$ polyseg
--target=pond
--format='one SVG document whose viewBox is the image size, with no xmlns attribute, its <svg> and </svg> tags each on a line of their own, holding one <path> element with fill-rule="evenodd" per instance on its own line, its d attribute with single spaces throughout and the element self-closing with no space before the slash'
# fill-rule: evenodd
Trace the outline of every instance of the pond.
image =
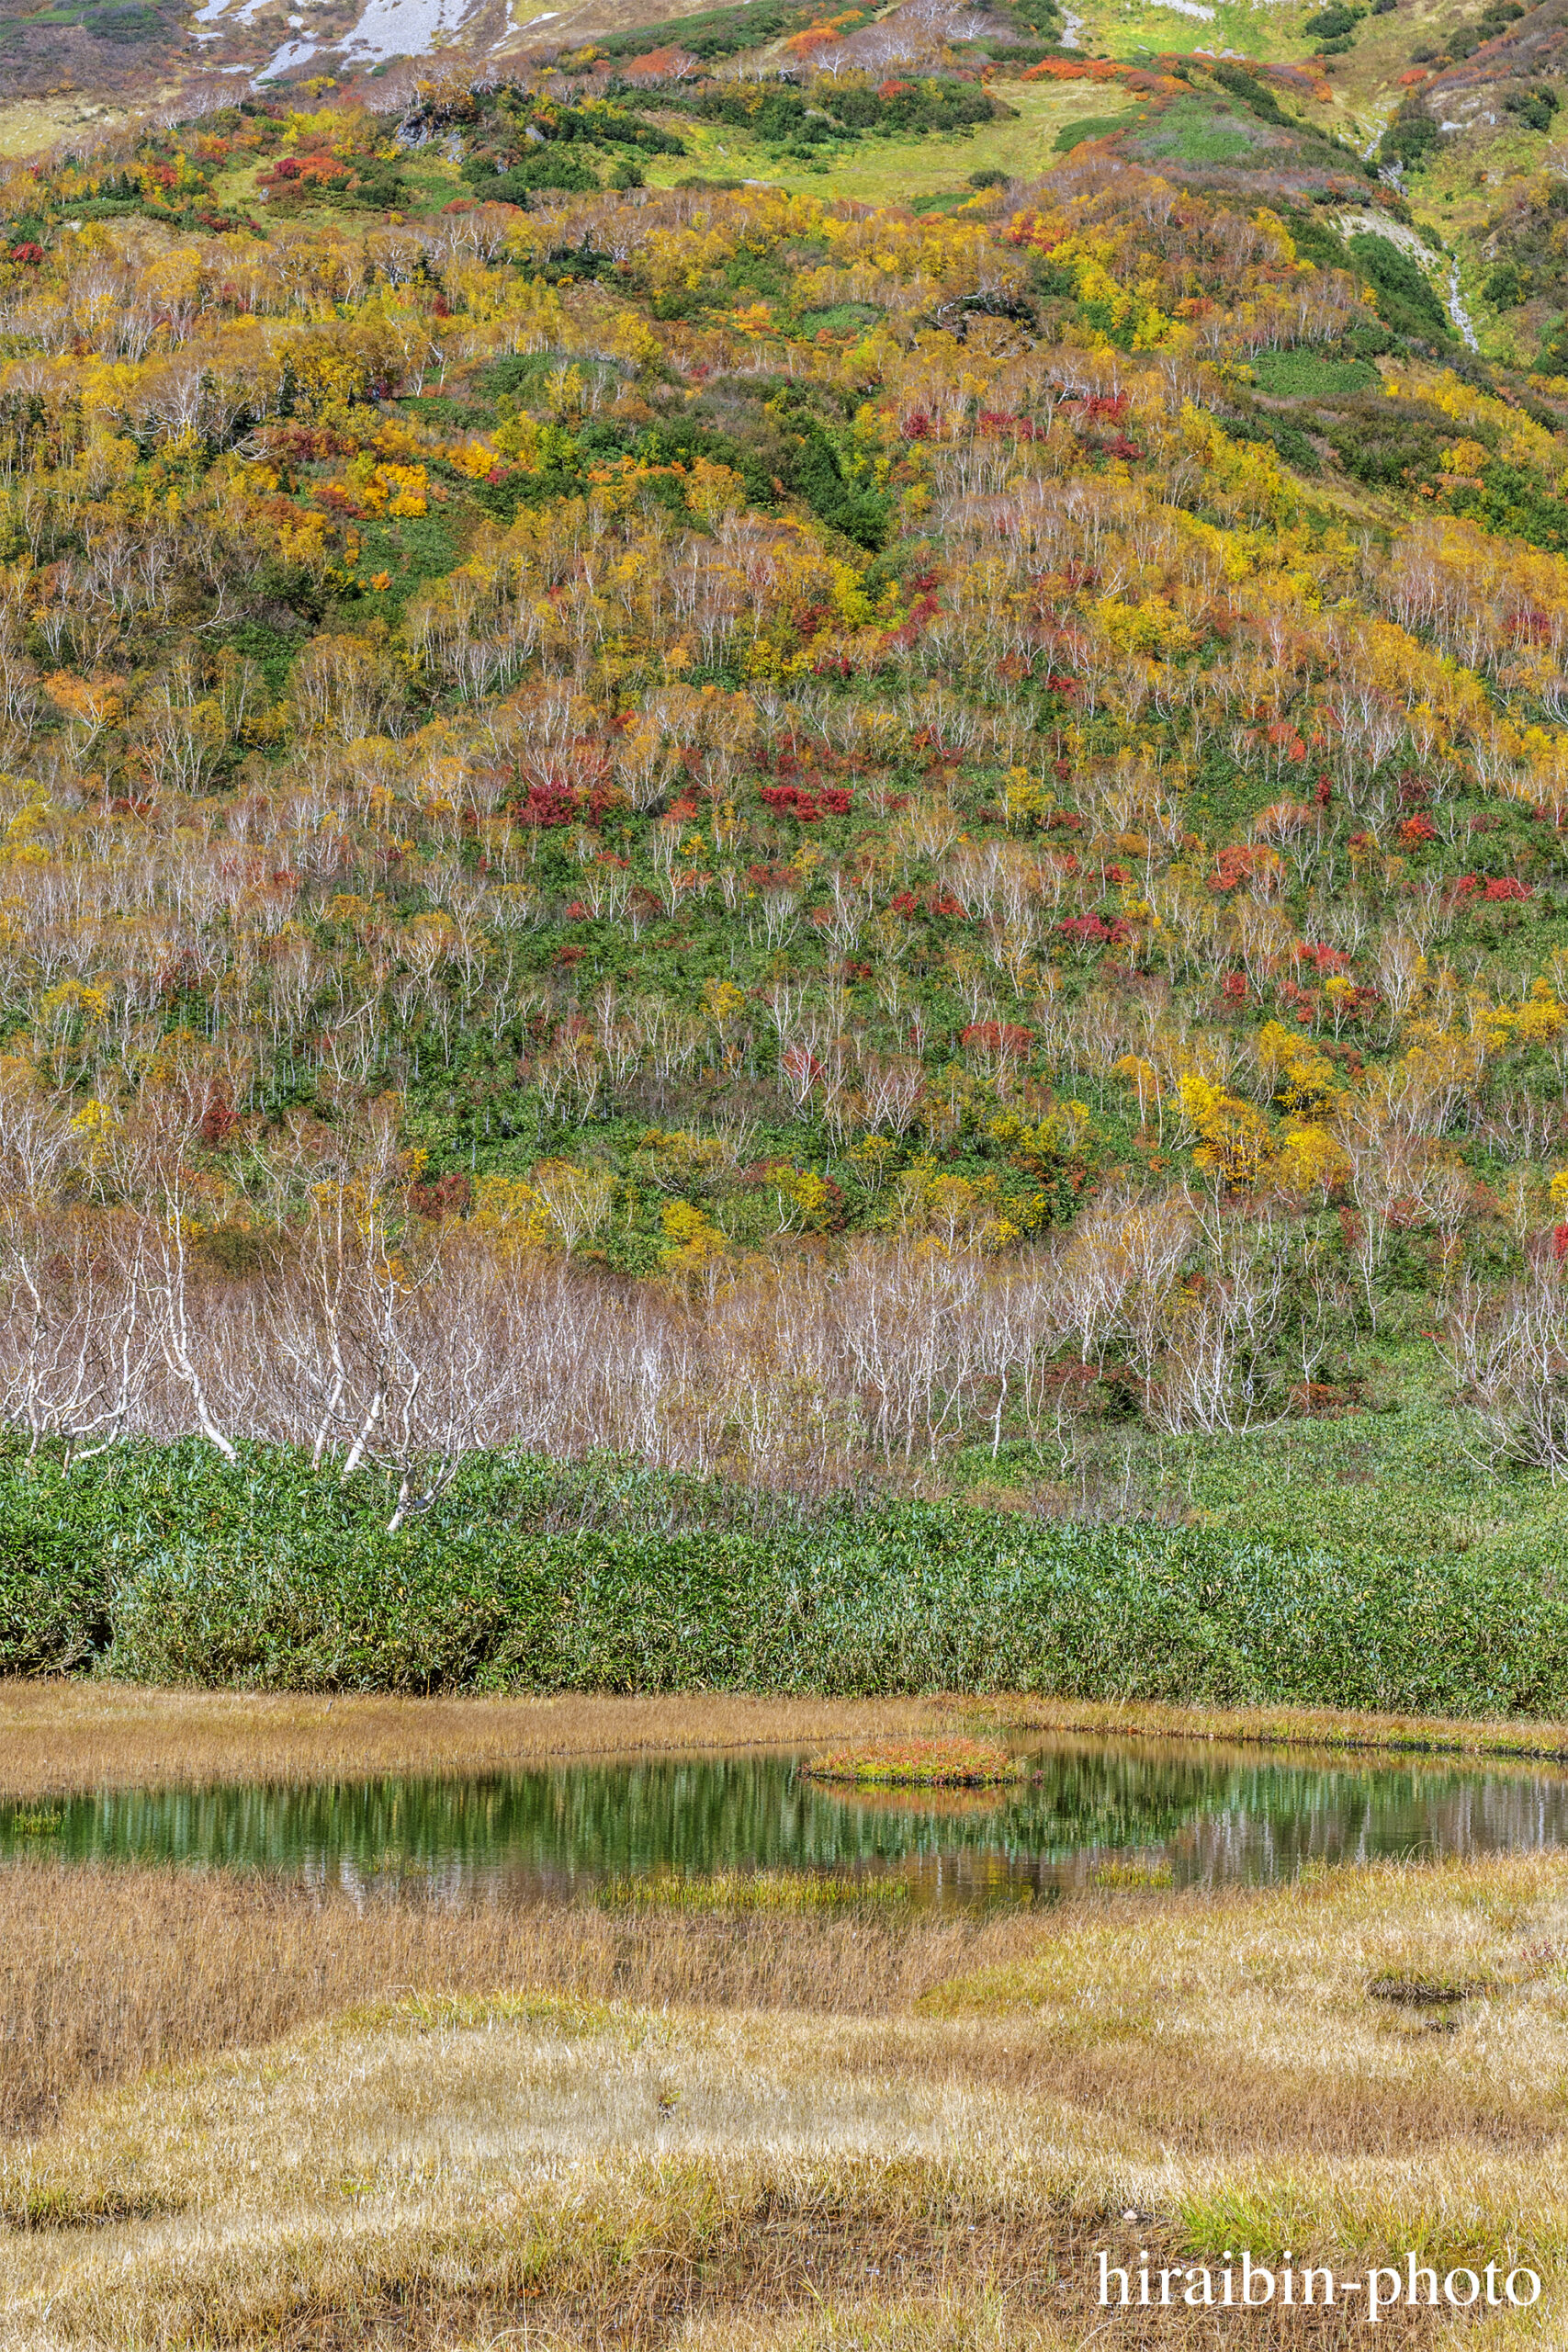
<svg viewBox="0 0 1568 2352">
<path fill-rule="evenodd" d="M 479 1890 L 557 1897 L 633 1877 L 770 1869 L 904 1880 L 915 1902 L 948 1907 L 1027 1899 L 1098 1883 L 1214 1885 L 1286 1880 L 1309 1863 L 1537 1850 L 1568 1844 L 1568 1774 L 1544 1765 L 1357 1758 L 1167 1741 L 1059 1737 L 1012 1745 L 1029 1759 L 1029 1778 L 995 1790 L 871 1792 L 809 1778 L 803 1755 L 761 1752 L 584 1762 L 474 1778 L 392 1777 L 320 1783 L 130 1789 L 27 1804 L 0 1803 L 0 1854 L 264 1868 L 342 1886 L 357 1897 L 410 1887 L 455 1901 Z"/>
</svg>

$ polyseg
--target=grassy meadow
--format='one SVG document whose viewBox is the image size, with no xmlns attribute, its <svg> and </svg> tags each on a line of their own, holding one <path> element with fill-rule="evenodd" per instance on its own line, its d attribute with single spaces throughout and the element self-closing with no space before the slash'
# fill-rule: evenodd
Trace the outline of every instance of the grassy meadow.
<svg viewBox="0 0 1568 2352">
<path fill-rule="evenodd" d="M 1328 2263 L 1342 2279 L 1415 2251 L 1423 2266 L 1533 2266 L 1547 2283 L 1536 2310 L 1384 2316 L 1382 2343 L 1554 2344 L 1564 2323 L 1563 2075 L 1568 2067 L 1568 1875 L 1556 1857 L 1309 1870 L 1279 1889 L 1178 1892 L 1122 1865 L 1057 1905 L 955 1916 L 785 1873 L 614 1885 L 571 1902 L 350 1895 L 261 1872 L 55 1863 L 41 1850 L 0 1871 L 0 2342 L 17 2347 L 250 2345 L 768 2347 L 772 2351 L 1359 2343 L 1355 2301 L 1285 2312 L 1100 2311 L 1096 2255 L 1185 2270 L 1247 2247 L 1257 2262 Z M 149 1776 L 322 1770 L 350 1744 L 382 1767 L 780 1739 L 868 1742 L 981 1726 L 976 1707 L 800 1708 L 717 1702 L 306 1702 L 12 1684 L 0 1694 L 6 1787 L 43 1792 L 118 1775 L 140 1732 Z M 1485 1743 L 1495 1726 L 1278 1717 L 1208 1724 L 1231 1736 Z M 1144 1723 L 1190 1736 L 1191 1717 Z"/>
</svg>

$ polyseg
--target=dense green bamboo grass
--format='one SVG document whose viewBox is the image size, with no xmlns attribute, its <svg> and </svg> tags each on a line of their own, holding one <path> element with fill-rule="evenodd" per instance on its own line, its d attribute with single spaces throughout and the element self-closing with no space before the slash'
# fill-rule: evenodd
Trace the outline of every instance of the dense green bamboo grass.
<svg viewBox="0 0 1568 2352">
<path fill-rule="evenodd" d="M 811 1510 L 608 1460 L 569 1465 L 511 1453 L 476 1459 L 425 1520 L 389 1537 L 379 1487 L 344 1487 L 288 1451 L 250 1448 L 235 1469 L 190 1443 L 128 1446 L 65 1475 L 55 1462 L 0 1464 L 0 1670 L 26 1673 L 73 1670 L 167 1682 L 305 1690 L 743 1690 L 844 1694 L 1015 1690 L 1075 1698 L 1315 1705 L 1488 1716 L 1559 1712 L 1568 1703 L 1568 1596 L 1551 1559 L 1501 1552 L 1402 1558 L 1395 1549 L 1150 1523 L 1088 1524 L 987 1514 L 960 1503 L 840 1503 Z"/>
</svg>

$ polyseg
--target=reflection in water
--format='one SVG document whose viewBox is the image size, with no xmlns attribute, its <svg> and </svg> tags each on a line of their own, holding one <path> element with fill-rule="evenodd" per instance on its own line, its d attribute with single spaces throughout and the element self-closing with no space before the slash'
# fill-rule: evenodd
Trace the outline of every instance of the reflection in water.
<svg viewBox="0 0 1568 2352">
<path fill-rule="evenodd" d="M 1526 1850 L 1568 1844 L 1568 1776 L 1532 1767 L 1284 1761 L 1205 1745 L 1062 1738 L 1028 1748 L 1037 1777 L 955 1803 L 942 1792 L 859 1792 L 806 1779 L 795 1758 L 773 1754 L 581 1765 L 474 1779 L 384 1779 L 331 1783 L 114 1792 L 40 1806 L 0 1805 L 0 1852 L 265 1867 L 361 1891 L 407 1883 L 452 1897 L 481 1885 L 548 1894 L 653 1871 L 696 1874 L 752 1867 L 907 1876 L 920 1901 L 965 1904 L 1085 1884 L 1111 1856 L 1168 1864 L 1176 1884 L 1267 1881 L 1292 1876 L 1306 1862 Z"/>
</svg>

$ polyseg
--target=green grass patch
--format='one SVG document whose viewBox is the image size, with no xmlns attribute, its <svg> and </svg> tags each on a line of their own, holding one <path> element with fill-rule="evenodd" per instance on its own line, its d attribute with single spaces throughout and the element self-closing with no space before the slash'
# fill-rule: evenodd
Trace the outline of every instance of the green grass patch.
<svg viewBox="0 0 1568 2352">
<path fill-rule="evenodd" d="M 1259 135 L 1253 125 L 1228 112 L 1218 111 L 1200 98 L 1177 100 L 1136 142 L 1139 153 L 1149 158 L 1165 158 L 1191 164 L 1233 163 L 1250 153 Z"/>
<path fill-rule="evenodd" d="M 1091 12 L 1081 43 L 1086 49 L 1142 61 L 1165 53 L 1189 54 L 1199 44 L 1214 55 L 1225 53 L 1260 60 L 1301 56 L 1311 44 L 1279 20 L 1285 12 L 1267 5 L 1251 6 L 1248 0 L 1216 0 L 1210 22 L 1198 24 L 1184 10 L 1158 6 L 1156 0 L 1130 0 L 1118 11 Z"/>
<path fill-rule="evenodd" d="M 1062 125 L 1053 142 L 1054 153 L 1068 153 L 1080 144 L 1108 136 L 1137 124 L 1144 119 L 1134 112 L 1124 112 L 1117 116 L 1091 117 Z"/>
<path fill-rule="evenodd" d="M 1368 361 L 1354 359 L 1331 359 L 1309 351 L 1294 350 L 1260 354 L 1252 364 L 1258 389 L 1271 398 L 1310 400 L 1347 396 L 1377 390 L 1381 382 L 1376 368 Z"/>
</svg>

